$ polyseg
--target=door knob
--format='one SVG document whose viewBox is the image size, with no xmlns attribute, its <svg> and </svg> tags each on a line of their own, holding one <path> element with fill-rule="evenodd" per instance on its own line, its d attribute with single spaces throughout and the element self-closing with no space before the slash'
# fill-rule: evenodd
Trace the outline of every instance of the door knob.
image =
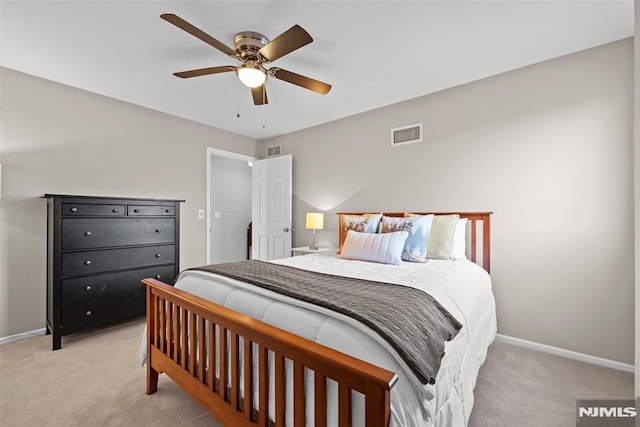
<svg viewBox="0 0 640 427">
<path fill-rule="evenodd" d="M 291 232 L 289 231 L 293 232 L 294 230 L 294 228 L 293 227 L 289 228 L 290 227 L 284 227 L 283 230 L 285 232 Z"/>
</svg>

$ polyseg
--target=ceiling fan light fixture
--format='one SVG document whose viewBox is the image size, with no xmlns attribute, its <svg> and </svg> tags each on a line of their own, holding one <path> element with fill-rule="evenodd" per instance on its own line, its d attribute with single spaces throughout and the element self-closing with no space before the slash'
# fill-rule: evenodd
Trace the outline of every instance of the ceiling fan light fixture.
<svg viewBox="0 0 640 427">
<path fill-rule="evenodd" d="M 243 84 L 250 88 L 254 88 L 263 85 L 266 79 L 266 73 L 258 66 L 250 64 L 245 64 L 237 68 L 237 73 L 238 77 Z"/>
</svg>

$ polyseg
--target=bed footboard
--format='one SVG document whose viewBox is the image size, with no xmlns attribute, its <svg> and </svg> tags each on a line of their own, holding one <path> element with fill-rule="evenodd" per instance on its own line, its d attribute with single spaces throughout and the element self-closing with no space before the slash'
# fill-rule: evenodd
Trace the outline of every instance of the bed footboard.
<svg viewBox="0 0 640 427">
<path fill-rule="evenodd" d="M 317 427 L 327 426 L 327 378 L 338 383 L 338 418 L 340 427 L 350 426 L 352 421 L 351 390 L 364 394 L 365 408 L 365 426 L 370 427 L 388 426 L 390 414 L 390 391 L 397 379 L 394 373 L 327 347 L 295 335 L 153 279 L 144 279 L 147 289 L 147 394 L 157 391 L 158 373 L 165 373 L 220 422 L 230 426 L 284 426 L 287 409 L 285 360 L 293 362 L 293 418 L 295 426 L 304 426 L 307 419 L 312 419 Z M 313 371 L 314 414 L 305 414 L 306 408 L 305 371 Z M 267 409 L 271 399 L 275 404 L 274 419 L 270 420 Z M 275 394 L 269 395 L 269 375 L 274 374 Z M 269 354 L 274 359 L 274 370 L 270 373 Z M 257 396 L 258 404 L 255 408 L 253 396 Z"/>
</svg>

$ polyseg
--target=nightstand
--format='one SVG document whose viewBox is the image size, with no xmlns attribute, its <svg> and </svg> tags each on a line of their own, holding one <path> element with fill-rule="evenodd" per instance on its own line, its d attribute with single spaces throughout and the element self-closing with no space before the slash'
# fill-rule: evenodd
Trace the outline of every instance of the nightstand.
<svg viewBox="0 0 640 427">
<path fill-rule="evenodd" d="M 309 246 L 305 246 L 303 247 L 299 247 L 293 248 L 291 249 L 292 255 L 292 256 L 303 255 L 328 251 L 337 250 L 334 248 L 320 248 L 312 250 Z"/>
</svg>

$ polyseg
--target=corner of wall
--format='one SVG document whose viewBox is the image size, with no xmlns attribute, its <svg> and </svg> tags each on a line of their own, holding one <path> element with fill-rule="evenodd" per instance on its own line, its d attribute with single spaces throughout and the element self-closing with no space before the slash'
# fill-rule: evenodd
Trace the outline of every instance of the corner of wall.
<svg viewBox="0 0 640 427">
<path fill-rule="evenodd" d="M 634 144 L 635 156 L 634 179 L 635 189 L 634 193 L 635 217 L 635 367 L 636 371 L 635 376 L 635 394 L 636 398 L 640 398 L 640 0 L 635 0 L 634 4 L 635 24 L 634 53 L 635 81 L 635 106 L 634 111 L 635 131 Z"/>
<path fill-rule="evenodd" d="M 255 157 L 262 159 L 266 158 L 267 147 L 269 146 L 273 139 L 264 139 L 262 140 L 256 140 L 256 146 Z"/>
</svg>

